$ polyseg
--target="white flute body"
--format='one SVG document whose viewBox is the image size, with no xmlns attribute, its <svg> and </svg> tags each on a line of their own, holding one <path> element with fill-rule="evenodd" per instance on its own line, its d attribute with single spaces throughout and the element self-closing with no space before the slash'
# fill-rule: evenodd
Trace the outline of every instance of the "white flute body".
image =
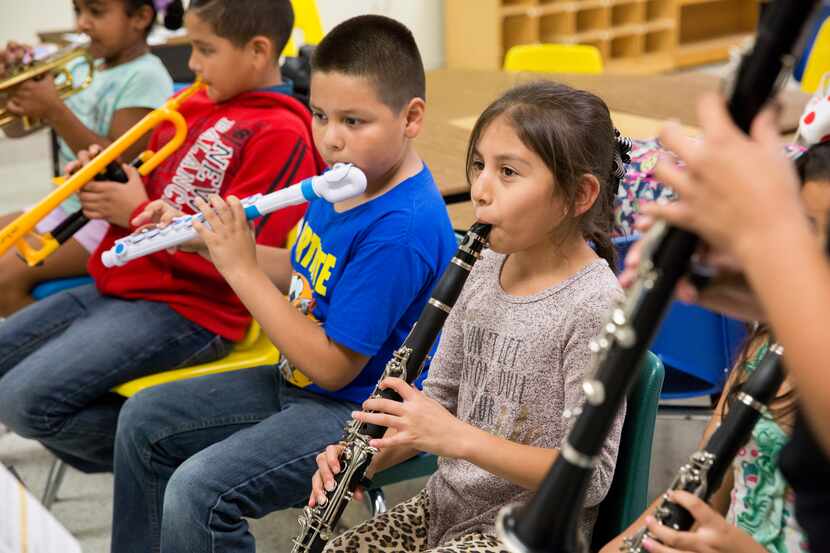
<svg viewBox="0 0 830 553">
<path fill-rule="evenodd" d="M 247 219 L 251 220 L 280 209 L 320 199 L 333 203 L 347 200 L 364 192 L 367 182 L 364 173 L 352 164 L 336 164 L 332 169 L 321 175 L 312 177 L 278 191 L 266 195 L 258 194 L 241 200 Z M 102 254 L 102 262 L 107 267 L 121 266 L 135 259 L 186 243 L 199 236 L 193 227 L 193 220 L 204 221 L 204 216 L 200 213 L 176 218 L 163 228 L 149 228 L 116 241 L 112 248 Z"/>
</svg>

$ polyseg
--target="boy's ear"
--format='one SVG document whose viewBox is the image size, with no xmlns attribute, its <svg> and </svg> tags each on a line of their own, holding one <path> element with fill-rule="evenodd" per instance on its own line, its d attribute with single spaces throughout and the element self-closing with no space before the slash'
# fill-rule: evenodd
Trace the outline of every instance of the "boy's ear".
<svg viewBox="0 0 830 553">
<path fill-rule="evenodd" d="M 277 58 L 277 53 L 274 52 L 274 47 L 271 41 L 264 36 L 258 36 L 260 35 L 254 37 L 249 41 L 248 46 L 249 51 L 254 55 L 256 62 L 261 63 L 263 68 L 268 65 L 272 65 Z"/>
<path fill-rule="evenodd" d="M 414 139 L 420 132 L 423 124 L 426 106 L 424 100 L 416 97 L 410 100 L 403 110 L 405 118 L 405 123 L 404 132 L 407 138 Z"/>
<path fill-rule="evenodd" d="M 574 203 L 575 216 L 579 216 L 588 211 L 595 203 L 599 195 L 601 186 L 596 176 L 589 173 L 585 173 L 580 180 Z"/>
</svg>

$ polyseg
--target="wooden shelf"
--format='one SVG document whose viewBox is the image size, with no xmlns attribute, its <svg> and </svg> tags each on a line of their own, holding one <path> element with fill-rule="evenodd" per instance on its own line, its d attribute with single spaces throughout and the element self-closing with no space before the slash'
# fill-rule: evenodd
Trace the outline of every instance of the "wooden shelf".
<svg viewBox="0 0 830 553">
<path fill-rule="evenodd" d="M 715 62 L 727 59 L 730 48 L 740 43 L 755 30 L 758 14 L 758 0 L 445 0 L 445 39 L 448 67 L 472 69 L 501 69 L 506 51 L 514 45 L 540 43 L 589 44 L 599 48 L 606 67 L 624 67 L 630 69 L 639 58 L 651 70 L 667 71 L 678 67 Z"/>
<path fill-rule="evenodd" d="M 755 35 L 752 33 L 738 33 L 725 36 L 686 44 L 682 44 L 677 47 L 675 58 L 677 66 L 682 67 L 712 63 L 728 58 L 729 52 L 732 48 L 739 46 L 746 40 Z"/>
</svg>

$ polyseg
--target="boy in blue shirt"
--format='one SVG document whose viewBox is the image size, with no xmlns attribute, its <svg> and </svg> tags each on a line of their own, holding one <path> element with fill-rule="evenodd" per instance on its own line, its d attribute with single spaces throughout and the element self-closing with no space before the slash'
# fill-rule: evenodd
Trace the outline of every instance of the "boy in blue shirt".
<svg viewBox="0 0 830 553">
<path fill-rule="evenodd" d="M 377 383 L 384 366 L 416 320 L 456 246 L 444 203 L 429 171 L 411 144 L 421 129 L 425 107 L 425 79 L 421 59 L 410 31 L 392 19 L 363 15 L 339 25 L 326 36 L 314 54 L 311 88 L 314 142 L 327 163 L 352 162 L 366 173 L 368 184 L 365 194 L 334 206 L 321 201 L 311 204 L 292 250 L 256 246 L 238 200 L 211 197 L 211 206 L 201 205 L 212 229 L 199 228 L 210 258 L 284 356 L 279 368 L 265 367 L 178 382 L 147 390 L 128 400 L 122 411 L 116 440 L 113 551 L 255 551 L 246 520 L 305 502 L 316 466 L 315 457 L 328 444 L 340 438 L 344 425 Z"/>
</svg>

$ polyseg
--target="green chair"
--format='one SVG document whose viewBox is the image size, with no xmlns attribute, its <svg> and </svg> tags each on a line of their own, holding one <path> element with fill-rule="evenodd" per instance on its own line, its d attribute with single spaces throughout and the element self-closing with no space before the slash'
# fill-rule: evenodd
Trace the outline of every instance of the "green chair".
<svg viewBox="0 0 830 553">
<path fill-rule="evenodd" d="M 437 456 L 427 453 L 419 453 L 410 459 L 381 472 L 372 479 L 372 487 L 366 491 L 365 500 L 371 516 L 386 512 L 388 508 L 382 487 L 430 475 L 437 470 Z"/>
<path fill-rule="evenodd" d="M 593 531 L 592 550 L 596 551 L 625 530 L 648 506 L 648 488 L 652 445 L 659 398 L 664 376 L 664 368 L 659 358 L 649 351 L 641 364 L 639 377 L 628 393 L 626 417 L 622 431 L 620 444 L 614 477 L 609 492 L 600 505 L 598 518 Z"/>
</svg>

